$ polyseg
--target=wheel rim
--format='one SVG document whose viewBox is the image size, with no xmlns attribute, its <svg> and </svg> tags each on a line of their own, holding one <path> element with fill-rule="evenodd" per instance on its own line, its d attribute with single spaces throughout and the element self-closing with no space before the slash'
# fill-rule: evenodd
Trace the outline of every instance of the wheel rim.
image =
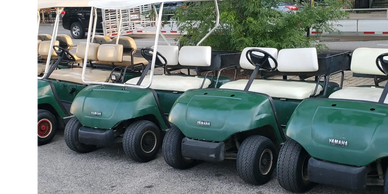
<svg viewBox="0 0 388 194">
<path fill-rule="evenodd" d="M 80 28 L 79 28 L 76 26 L 74 26 L 72 31 L 73 33 L 73 35 L 78 36 L 80 33 Z"/>
<path fill-rule="evenodd" d="M 273 154 L 271 150 L 269 149 L 265 149 L 262 153 L 259 160 L 259 169 L 261 173 L 261 174 L 266 175 L 269 173 L 272 167 L 273 163 Z"/>
<path fill-rule="evenodd" d="M 41 138 L 45 138 L 51 134 L 52 128 L 52 124 L 50 120 L 46 119 L 41 119 L 40 121 L 39 119 L 38 126 L 38 136 Z"/>
<path fill-rule="evenodd" d="M 156 147 L 157 143 L 157 137 L 155 133 L 151 131 L 147 131 L 142 135 L 141 142 L 140 141 L 142 151 L 146 153 L 150 153 L 154 151 Z"/>
<path fill-rule="evenodd" d="M 302 169 L 301 168 L 302 173 L 301 171 L 303 181 L 306 182 L 310 181 L 309 180 L 307 168 L 308 164 L 308 161 L 309 157 L 307 156 L 303 158 Z"/>
</svg>

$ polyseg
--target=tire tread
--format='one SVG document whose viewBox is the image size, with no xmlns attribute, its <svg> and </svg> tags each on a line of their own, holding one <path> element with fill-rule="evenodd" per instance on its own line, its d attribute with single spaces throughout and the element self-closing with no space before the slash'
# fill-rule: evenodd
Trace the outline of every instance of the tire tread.
<svg viewBox="0 0 388 194">
<path fill-rule="evenodd" d="M 161 144 L 161 136 L 159 128 L 152 122 L 147 120 L 141 120 L 133 123 L 128 126 L 124 134 L 123 139 L 123 149 L 126 155 L 127 155 L 133 160 L 139 162 L 147 162 L 154 159 L 156 156 Z M 141 136 L 145 128 L 146 127 L 152 127 L 157 130 L 153 131 L 157 134 L 157 146 L 153 152 L 151 154 L 139 153 L 138 149 L 140 149 L 138 145 L 137 144 L 137 140 L 142 137 Z"/>
<path fill-rule="evenodd" d="M 289 191 L 299 193 L 304 192 L 308 190 L 313 186 L 311 182 L 305 185 L 299 176 L 298 167 L 299 160 L 303 154 L 307 154 L 305 150 L 295 141 L 289 138 L 284 144 L 280 150 L 277 167 L 277 179 L 280 185 L 285 189 Z"/>
<path fill-rule="evenodd" d="M 236 164 L 237 168 L 238 176 L 246 182 L 255 185 L 259 185 L 264 184 L 270 180 L 275 167 L 276 161 L 276 154 L 274 146 L 271 140 L 264 136 L 254 135 L 256 136 L 251 136 L 244 140 L 240 147 L 238 151 Z M 259 168 L 257 163 L 262 152 L 268 148 L 272 150 L 273 156 L 273 163 L 270 172 L 266 175 L 260 174 Z"/>
</svg>

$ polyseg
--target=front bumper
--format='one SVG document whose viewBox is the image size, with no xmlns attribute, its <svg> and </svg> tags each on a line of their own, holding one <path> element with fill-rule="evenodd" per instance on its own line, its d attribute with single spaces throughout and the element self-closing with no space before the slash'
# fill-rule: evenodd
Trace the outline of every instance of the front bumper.
<svg viewBox="0 0 388 194">
<path fill-rule="evenodd" d="M 190 139 L 186 137 L 184 138 L 183 138 L 181 146 L 182 156 L 194 159 L 213 162 L 219 162 L 224 160 L 225 156 L 225 144 L 222 142 L 217 143 L 215 142 L 208 142 Z"/>
<path fill-rule="evenodd" d="M 367 167 L 357 167 L 338 164 L 323 161 L 312 158 L 310 158 L 308 164 L 308 175 L 311 182 L 342 187 L 356 190 L 357 189 L 365 189 L 367 180 Z"/>
<path fill-rule="evenodd" d="M 113 143 L 114 141 L 114 133 L 112 129 L 98 129 L 86 127 L 81 127 L 79 130 L 78 134 L 79 142 L 84 143 L 82 144 L 92 145 L 103 146 L 107 146 Z"/>
</svg>

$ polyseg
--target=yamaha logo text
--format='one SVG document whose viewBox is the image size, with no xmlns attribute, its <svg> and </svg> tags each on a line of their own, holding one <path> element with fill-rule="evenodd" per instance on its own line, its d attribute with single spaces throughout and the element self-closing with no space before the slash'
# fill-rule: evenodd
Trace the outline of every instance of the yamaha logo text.
<svg viewBox="0 0 388 194">
<path fill-rule="evenodd" d="M 348 141 L 344 140 L 340 140 L 331 138 L 330 140 L 329 138 L 329 143 L 333 145 L 337 145 L 345 147 L 349 146 L 348 145 Z"/>
<path fill-rule="evenodd" d="M 197 121 L 197 125 L 204 126 L 211 126 L 211 122 L 209 121 Z"/>
<path fill-rule="evenodd" d="M 91 114 L 93 116 L 101 116 L 103 114 L 100 112 L 92 111 Z"/>
</svg>

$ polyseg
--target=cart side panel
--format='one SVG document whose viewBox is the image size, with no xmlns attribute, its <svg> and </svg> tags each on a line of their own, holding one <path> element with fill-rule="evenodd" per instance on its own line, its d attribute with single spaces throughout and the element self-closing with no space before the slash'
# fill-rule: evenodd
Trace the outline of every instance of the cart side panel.
<svg viewBox="0 0 388 194">
<path fill-rule="evenodd" d="M 388 105 L 369 102 L 329 99 L 306 99 L 296 109 L 291 118 L 287 126 L 286 131 L 287 136 L 293 139 L 302 145 L 311 156 L 323 160 L 344 164 L 359 166 L 363 166 L 368 164 L 379 158 L 387 157 L 388 155 L 388 117 Z"/>
<path fill-rule="evenodd" d="M 72 104 L 70 112 L 75 115 L 82 125 L 87 127 L 105 129 L 111 129 L 121 122 L 130 119 L 153 114 L 158 121 L 162 129 L 166 129 L 167 126 L 162 117 L 163 117 L 158 107 L 159 107 L 155 97 L 156 93 L 149 89 L 127 88 L 123 89 L 122 87 L 106 86 L 103 87 L 99 86 L 88 86 L 77 95 Z"/>
<path fill-rule="evenodd" d="M 208 141 L 224 141 L 232 135 L 238 133 L 266 126 L 271 126 L 275 131 L 278 141 L 283 142 L 284 135 L 277 123 L 275 117 L 274 106 L 272 101 L 267 95 L 233 90 L 209 89 L 203 89 L 201 90 L 190 90 L 186 92 L 176 101 L 171 110 L 169 117 L 169 121 L 176 125 L 186 137 Z"/>
<path fill-rule="evenodd" d="M 56 113 L 61 117 L 63 117 L 67 116 L 67 115 L 61 107 L 59 103 L 55 98 L 52 88 L 48 82 L 43 80 L 38 80 L 38 108 L 43 105 L 48 105 L 55 109 Z"/>
</svg>

